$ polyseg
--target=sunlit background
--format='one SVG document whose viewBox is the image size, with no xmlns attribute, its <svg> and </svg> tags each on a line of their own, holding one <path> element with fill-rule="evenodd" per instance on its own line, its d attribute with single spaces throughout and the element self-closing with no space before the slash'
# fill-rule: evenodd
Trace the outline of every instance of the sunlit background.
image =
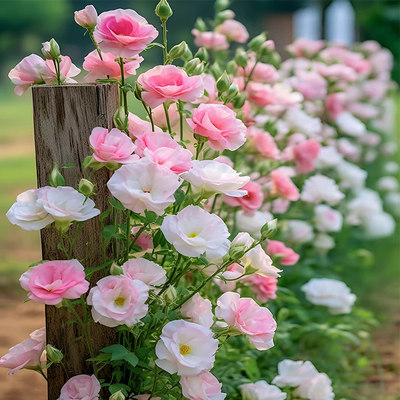
<svg viewBox="0 0 400 400">
<path fill-rule="evenodd" d="M 40 53 L 41 43 L 55 37 L 60 45 L 62 54 L 69 55 L 77 66 L 81 67 L 84 56 L 92 50 L 89 38 L 83 36 L 83 29 L 75 24 L 72 11 L 82 9 L 89 2 L 80 0 L 0 0 L 0 260 L 0 355 L 4 354 L 9 347 L 22 340 L 33 330 L 44 325 L 43 307 L 32 302 L 23 304 L 18 282 L 19 277 L 29 264 L 41 258 L 38 232 L 27 232 L 10 225 L 4 215 L 18 193 L 36 185 L 31 102 L 30 91 L 21 97 L 15 96 L 7 77 L 9 70 L 25 56 L 31 53 Z M 245 24 L 252 36 L 265 29 L 273 40 L 282 55 L 286 46 L 297 37 L 345 42 L 351 44 L 357 41 L 373 39 L 392 51 L 395 61 L 393 79 L 399 83 L 400 35 L 400 4 L 398 0 L 313 0 L 234 0 L 231 7 L 236 12 L 236 19 Z M 375 270 L 375 274 L 369 271 L 368 280 L 360 276 L 352 286 L 359 287 L 358 293 L 365 306 L 377 313 L 383 325 L 376 333 L 375 342 L 382 358 L 382 375 L 371 377 L 379 385 L 384 385 L 387 396 L 379 398 L 386 400 L 399 398 L 400 386 L 396 379 L 398 371 L 400 354 L 400 342 L 398 336 L 400 324 L 399 299 L 400 267 L 400 242 L 399 235 L 367 245 L 376 257 L 370 268 Z M 213 17 L 213 0 L 169 0 L 175 14 L 168 22 L 169 31 L 169 43 L 173 45 L 185 40 L 193 47 L 193 41 L 190 32 L 198 16 L 206 20 Z M 20 371 L 12 377 L 6 377 L 6 370 L 0 370 L 0 400 L 33 400 L 45 398 L 45 386 L 40 376 L 28 371 Z M 160 24 L 153 11 L 157 0 L 95 0 L 91 2 L 100 12 L 114 8 L 133 8 L 156 26 Z M 399 94 L 393 97 L 394 107 L 393 139 L 399 143 Z M 161 50 L 155 47 L 144 54 L 146 68 L 161 60 Z"/>
</svg>

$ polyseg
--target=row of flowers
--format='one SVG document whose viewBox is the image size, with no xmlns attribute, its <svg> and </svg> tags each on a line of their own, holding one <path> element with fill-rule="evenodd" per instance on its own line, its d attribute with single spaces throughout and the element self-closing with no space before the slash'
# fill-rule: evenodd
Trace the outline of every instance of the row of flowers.
<svg viewBox="0 0 400 400">
<path fill-rule="evenodd" d="M 96 49 L 84 58 L 85 82 L 116 82 L 120 87 L 121 103 L 114 117 L 115 129 L 94 127 L 89 138 L 93 153 L 84 160 L 85 174 L 77 188 L 67 186 L 57 166 L 51 173 L 48 186 L 21 193 L 6 215 L 11 222 L 27 230 L 40 230 L 54 223 L 60 238 L 59 248 L 66 255 L 64 260 L 44 260 L 32 265 L 19 279 L 30 300 L 57 307 L 67 307 L 73 321 L 81 327 L 88 351 L 88 368 L 94 374 L 70 376 L 60 392 L 60 400 L 180 399 L 207 400 L 237 399 L 252 400 L 304 399 L 329 400 L 334 398 L 332 381 L 309 361 L 258 355 L 243 369 L 240 352 L 265 351 L 279 346 L 290 328 L 306 336 L 296 319 L 303 312 L 313 313 L 308 303 L 326 307 L 339 327 L 341 317 L 351 312 L 357 298 L 334 271 L 312 269 L 316 259 L 328 262 L 342 231 L 372 239 L 391 235 L 396 227 L 391 213 L 398 211 L 400 195 L 395 177 L 399 166 L 391 160 L 385 163 L 386 176 L 373 183 L 379 193 L 366 186 L 368 172 L 360 167 L 395 153 L 394 146 L 382 133 L 387 129 L 387 97 L 393 85 L 390 79 L 391 54 L 374 42 L 364 42 L 351 50 L 343 45 L 298 39 L 288 47 L 290 58 L 283 62 L 264 33 L 248 41 L 247 30 L 235 17 L 227 1 L 217 0 L 215 19 L 209 26 L 199 18 L 193 33 L 198 50 L 194 55 L 184 41 L 168 49 L 165 29 L 172 12 L 166 0 L 161 0 L 155 9 L 163 29 L 163 43 L 154 43 L 159 31 L 134 11 L 119 9 L 98 14 L 93 5 L 75 13 L 75 21 L 86 30 Z M 9 74 L 19 96 L 33 84 L 69 84 L 80 72 L 53 39 L 43 44 L 43 58 L 32 54 L 21 61 Z M 10 369 L 10 375 L 22 367 L 36 370 L 46 377 L 45 370 L 55 363 L 63 364 L 72 349 L 58 349 L 46 342 L 43 327 L 0 359 L 0 365 Z M 98 216 L 102 222 L 102 231 L 93 243 L 99 253 L 108 247 L 112 254 L 101 266 L 87 265 L 88 259 L 74 259 L 74 247 L 84 222 Z M 107 184 L 111 197 L 109 210 L 99 210 L 94 202 L 96 189 L 90 178 L 101 167 L 114 171 Z M 89 330 L 93 322 L 117 329 L 118 342 L 94 354 Z M 163 63 L 140 74 L 135 81 L 125 79 L 135 74 L 143 60 L 141 51 L 162 47 Z M 135 97 L 146 119 L 128 111 L 128 94 Z M 94 270 L 101 270 L 104 276 L 96 282 L 90 281 Z M 106 378 L 98 372 L 110 364 L 113 372 Z M 238 366 L 229 377 L 224 367 Z M 268 383 L 266 379 L 278 368 L 279 374 Z M 273 369 L 262 370 L 267 358 Z M 46 348 L 47 362 L 40 361 Z M 301 350 L 293 358 L 302 359 Z M 91 312 L 76 312 L 80 308 Z"/>
</svg>

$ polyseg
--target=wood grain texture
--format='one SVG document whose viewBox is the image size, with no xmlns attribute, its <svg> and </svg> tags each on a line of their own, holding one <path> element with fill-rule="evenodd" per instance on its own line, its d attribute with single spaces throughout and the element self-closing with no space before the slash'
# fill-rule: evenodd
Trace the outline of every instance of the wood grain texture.
<svg viewBox="0 0 400 400">
<path fill-rule="evenodd" d="M 116 84 L 74 84 L 62 86 L 44 85 L 32 87 L 37 176 L 38 187 L 48 185 L 48 179 L 54 163 L 60 167 L 73 162 L 73 167 L 62 170 L 67 185 L 76 188 L 79 180 L 86 175 L 82 168 L 83 159 L 91 153 L 88 138 L 93 128 L 97 126 L 112 128 L 113 115 L 119 104 L 118 88 Z M 83 341 L 78 339 L 81 335 L 80 328 L 67 322 L 72 316 L 63 308 L 59 309 L 53 306 L 46 306 L 46 322 L 47 342 L 64 352 L 64 363 L 70 377 L 82 373 L 92 374 L 91 365 L 85 361 L 89 356 Z M 94 218 L 84 223 L 74 250 L 73 257 L 81 260 L 86 269 L 104 263 L 100 242 L 101 231 L 99 218 Z M 53 225 L 41 231 L 43 260 L 65 259 L 64 254 L 57 247 L 59 235 Z M 93 174 L 92 180 L 96 186 L 96 194 L 93 198 L 97 207 L 103 212 L 107 207 L 109 195 L 106 184 L 110 176 L 108 170 L 104 168 Z M 55 400 L 59 397 L 60 389 L 68 378 L 59 364 L 50 366 L 48 373 L 48 400 Z M 116 341 L 114 330 L 97 324 L 92 324 L 91 331 L 95 352 Z M 91 278 L 91 285 L 103 276 L 100 271 Z M 70 233 L 75 232 L 73 226 Z"/>
</svg>

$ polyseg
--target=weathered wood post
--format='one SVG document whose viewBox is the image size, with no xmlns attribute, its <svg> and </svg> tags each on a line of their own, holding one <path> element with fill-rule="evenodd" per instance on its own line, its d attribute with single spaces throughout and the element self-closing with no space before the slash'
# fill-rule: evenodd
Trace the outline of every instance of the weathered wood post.
<svg viewBox="0 0 400 400">
<path fill-rule="evenodd" d="M 63 86 L 45 85 L 33 86 L 33 96 L 34 126 L 38 188 L 49 184 L 48 179 L 54 163 L 60 167 L 73 162 L 74 166 L 62 170 L 67 185 L 77 187 L 78 182 L 84 175 L 82 164 L 85 157 L 91 153 L 88 139 L 92 129 L 97 126 L 112 128 L 113 115 L 119 104 L 118 86 L 114 84 L 72 84 Z M 64 309 L 46 305 L 46 330 L 48 343 L 63 351 L 64 355 L 64 364 L 70 377 L 82 373 L 92 373 L 90 366 L 85 360 L 90 357 L 82 340 L 76 340 L 83 334 L 76 324 L 72 325 L 67 322 L 72 316 Z M 85 268 L 101 265 L 104 261 L 99 238 L 101 233 L 99 218 L 94 218 L 84 223 L 73 251 L 73 257 L 83 261 Z M 55 228 L 52 226 L 41 230 L 42 254 L 44 260 L 65 259 L 65 255 L 56 247 L 60 236 Z M 92 179 L 96 186 L 94 199 L 97 208 L 103 211 L 106 207 L 109 195 L 106 185 L 109 178 L 109 171 L 104 168 L 96 172 Z M 59 364 L 53 365 L 48 369 L 48 400 L 57 400 L 62 386 L 68 378 Z M 91 334 L 95 351 L 114 342 L 114 330 L 94 323 L 91 328 Z M 98 273 L 91 277 L 92 284 L 102 276 Z"/>
</svg>

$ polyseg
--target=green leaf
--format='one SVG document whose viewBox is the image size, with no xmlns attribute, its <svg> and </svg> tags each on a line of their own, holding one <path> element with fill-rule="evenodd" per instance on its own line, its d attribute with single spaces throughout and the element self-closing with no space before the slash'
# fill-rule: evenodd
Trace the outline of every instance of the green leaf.
<svg viewBox="0 0 400 400">
<path fill-rule="evenodd" d="M 104 348 L 100 350 L 102 353 L 111 354 L 111 361 L 120 360 L 129 352 L 123 345 L 118 344 L 114 344 Z"/>
<path fill-rule="evenodd" d="M 121 390 L 125 396 L 129 396 L 128 395 L 131 390 L 131 388 L 127 385 L 121 383 L 117 383 L 109 386 L 109 390 L 112 395 L 120 390 Z"/>
<path fill-rule="evenodd" d="M 146 223 L 149 224 L 155 222 L 157 218 L 157 214 L 155 212 L 151 211 L 145 210 Z"/>
<path fill-rule="evenodd" d="M 127 362 L 132 366 L 134 367 L 138 364 L 139 360 L 137 356 L 134 353 L 130 352 L 126 354 L 123 359 Z"/>
<path fill-rule="evenodd" d="M 185 192 L 181 189 L 179 187 L 174 194 L 175 200 L 177 205 L 179 206 L 184 200 L 185 196 Z"/>
<path fill-rule="evenodd" d="M 115 235 L 117 231 L 117 227 L 113 225 L 108 225 L 104 227 L 102 233 L 103 238 L 108 241 Z"/>
<path fill-rule="evenodd" d="M 111 198 L 110 200 L 109 198 L 109 202 L 111 206 L 119 210 L 125 210 L 125 208 L 120 201 L 115 198 Z"/>
</svg>

